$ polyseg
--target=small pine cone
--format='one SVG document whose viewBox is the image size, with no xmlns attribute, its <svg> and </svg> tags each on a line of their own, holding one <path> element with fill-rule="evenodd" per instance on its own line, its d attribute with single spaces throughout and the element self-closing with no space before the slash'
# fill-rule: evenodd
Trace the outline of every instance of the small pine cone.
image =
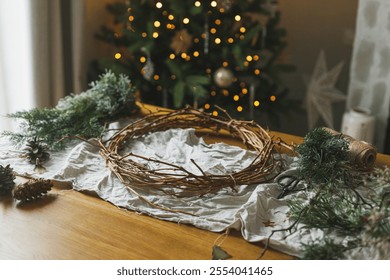
<svg viewBox="0 0 390 280">
<path fill-rule="evenodd" d="M 36 199 L 46 194 L 51 189 L 53 185 L 51 181 L 50 180 L 42 179 L 31 179 L 26 182 L 18 185 L 14 188 L 13 193 L 13 197 L 18 200 L 25 201 Z"/>
<path fill-rule="evenodd" d="M 43 163 L 49 159 L 50 155 L 47 151 L 47 146 L 43 144 L 39 141 L 36 139 L 34 139 L 29 141 L 26 145 L 25 152 L 25 156 L 29 161 L 31 163 L 35 165 L 37 161 L 42 164 Z"/>
<path fill-rule="evenodd" d="M 11 191 L 14 187 L 15 185 L 15 181 L 14 183 L 15 176 L 12 168 L 8 165 L 5 167 L 4 168 L 1 164 L 0 166 L 0 195 L 5 195 Z"/>
</svg>

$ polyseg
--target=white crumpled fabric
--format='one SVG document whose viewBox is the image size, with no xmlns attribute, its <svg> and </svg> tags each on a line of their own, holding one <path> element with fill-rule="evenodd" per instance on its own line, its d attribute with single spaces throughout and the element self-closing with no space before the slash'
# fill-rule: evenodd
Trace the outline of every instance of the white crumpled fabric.
<svg viewBox="0 0 390 280">
<path fill-rule="evenodd" d="M 34 176 L 63 181 L 72 182 L 73 190 L 94 192 L 103 199 L 117 206 L 150 215 L 156 218 L 179 223 L 190 224 L 202 229 L 215 232 L 221 232 L 228 228 L 239 230 L 245 239 L 250 242 L 265 241 L 274 229 L 289 227 L 291 222 L 287 217 L 288 206 L 285 200 L 276 198 L 281 191 L 275 182 L 246 186 L 237 186 L 237 193 L 228 188 L 215 194 L 198 197 L 177 198 L 161 194 L 151 194 L 146 190 L 136 190 L 139 194 L 152 202 L 172 209 L 194 214 L 194 216 L 183 213 L 166 211 L 150 206 L 135 196 L 121 184 L 114 174 L 105 166 L 105 162 L 99 154 L 98 148 L 85 142 L 80 142 L 72 145 L 64 151 L 52 153 L 49 161 L 45 165 L 47 171 L 42 174 L 34 174 Z M 152 133 L 128 142 L 127 150 L 149 158 L 155 158 L 182 166 L 196 173 L 199 169 L 191 162 L 192 158 L 205 172 L 217 174 L 225 174 L 239 170 L 248 165 L 255 158 L 255 153 L 238 147 L 220 143 L 208 145 L 202 139 L 197 137 L 193 129 L 173 129 L 165 131 Z M 291 234 L 287 232 L 279 232 L 273 235 L 270 246 L 282 252 L 299 257 L 301 242 L 307 242 L 323 237 L 323 232 L 319 230 L 309 230 L 302 229 Z M 16 149 L 8 140 L 2 138 L 0 142 L 0 164 L 4 165 L 9 164 L 16 172 L 33 174 L 33 166 L 24 159 L 19 157 L 20 149 Z M 285 172 L 293 172 L 294 158 L 285 156 L 286 166 L 291 166 L 291 170 Z M 149 168 L 157 168 L 156 165 Z"/>
</svg>

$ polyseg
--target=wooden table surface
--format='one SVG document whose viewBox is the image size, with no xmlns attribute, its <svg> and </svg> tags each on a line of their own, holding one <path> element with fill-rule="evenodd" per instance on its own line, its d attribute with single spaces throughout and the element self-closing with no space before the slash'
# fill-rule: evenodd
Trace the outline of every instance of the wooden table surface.
<svg viewBox="0 0 390 280">
<path fill-rule="evenodd" d="M 46 196 L 33 202 L 21 204 L 16 202 L 10 197 L 0 197 L 0 259 L 84 260 L 109 259 L 120 260 L 124 259 L 151 260 L 163 259 L 186 260 L 197 259 L 206 260 L 211 259 L 212 246 L 222 238 L 222 233 L 215 233 L 199 229 L 192 226 L 159 220 L 148 216 L 121 209 L 99 198 L 92 195 L 75 191 L 65 184 L 56 184 L 52 191 Z M 221 246 L 235 259 L 256 259 L 260 254 L 263 247 L 258 243 L 250 243 L 244 240 L 239 232 L 231 232 L 224 240 Z M 269 249 L 262 259 L 291 259 L 292 257 Z M 280 137 L 288 143 L 300 143 L 302 138 L 275 132 L 274 135 Z M 377 162 L 381 164 L 390 164 L 390 156 L 378 155 Z"/>
</svg>

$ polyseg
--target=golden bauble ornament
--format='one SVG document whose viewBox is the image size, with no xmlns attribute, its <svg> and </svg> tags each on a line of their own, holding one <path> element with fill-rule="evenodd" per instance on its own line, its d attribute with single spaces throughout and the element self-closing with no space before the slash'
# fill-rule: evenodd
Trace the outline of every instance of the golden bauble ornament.
<svg viewBox="0 0 390 280">
<path fill-rule="evenodd" d="M 232 71 L 229 69 L 222 67 L 218 69 L 217 69 L 214 74 L 214 80 L 216 84 L 220 87 L 224 88 L 228 87 L 232 84 L 234 79 L 234 75 Z"/>
</svg>

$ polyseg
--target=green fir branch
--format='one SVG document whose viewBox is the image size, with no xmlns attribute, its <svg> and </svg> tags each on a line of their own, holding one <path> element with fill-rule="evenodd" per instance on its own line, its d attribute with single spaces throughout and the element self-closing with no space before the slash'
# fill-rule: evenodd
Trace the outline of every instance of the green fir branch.
<svg viewBox="0 0 390 280">
<path fill-rule="evenodd" d="M 349 185 L 351 178 L 351 167 L 349 161 L 349 151 L 348 142 L 340 135 L 333 135 L 324 129 L 320 128 L 316 128 L 310 132 L 305 136 L 304 141 L 301 145 L 297 146 L 296 150 L 299 155 L 298 163 L 300 175 L 309 185 L 325 184 L 338 182 L 341 184 L 348 183 Z"/>
<path fill-rule="evenodd" d="M 45 144 L 51 149 L 62 149 L 70 141 L 67 137 L 79 136 L 86 139 L 100 137 L 104 131 L 105 124 L 133 114 L 137 111 L 134 96 L 134 90 L 130 83 L 130 80 L 124 75 L 116 75 L 108 70 L 105 74 L 101 75 L 99 80 L 91 83 L 90 88 L 86 91 L 77 95 L 73 94 L 67 96 L 60 100 L 55 108 L 35 108 L 31 110 L 18 112 L 8 115 L 7 117 L 20 120 L 20 131 L 16 132 L 6 132 L 2 134 L 8 137 L 17 144 L 22 144 L 32 139 L 37 139 Z"/>
<path fill-rule="evenodd" d="M 302 244 L 304 248 L 304 254 L 302 259 L 307 260 L 336 260 L 345 259 L 345 254 L 350 248 L 338 243 L 337 244 L 334 240 L 327 238 L 323 239 L 318 239 L 310 243 L 306 244 Z"/>
<path fill-rule="evenodd" d="M 299 223 L 309 229 L 322 229 L 328 236 L 332 234 L 350 240 L 342 244 L 330 239 L 316 240 L 307 244 L 302 244 L 303 259 L 338 259 L 347 258 L 348 254 L 356 250 L 367 249 L 370 253 L 374 252 L 376 258 L 390 259 L 390 172 L 388 168 L 381 169 L 377 168 L 372 173 L 360 173 L 354 170 L 349 162 L 349 156 L 348 143 L 339 135 L 334 135 L 321 128 L 317 128 L 307 134 L 303 143 L 296 148 L 298 155 L 298 176 L 291 177 L 285 176 L 279 182 L 283 190 L 281 198 L 292 192 L 298 193 L 294 197 L 287 200 L 289 207 L 289 215 L 294 225 Z M 290 231 L 291 227 L 285 230 Z"/>
</svg>

